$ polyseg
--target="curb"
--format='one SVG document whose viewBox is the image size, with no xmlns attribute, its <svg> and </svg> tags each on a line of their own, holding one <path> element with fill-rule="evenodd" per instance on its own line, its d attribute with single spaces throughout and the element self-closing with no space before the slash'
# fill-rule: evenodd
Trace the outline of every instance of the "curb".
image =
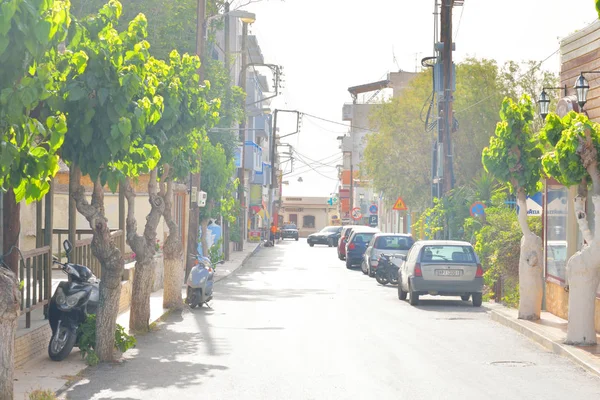
<svg viewBox="0 0 600 400">
<path fill-rule="evenodd" d="M 491 319 L 503 325 L 513 329 L 539 344 L 548 350 L 556 354 L 569 359 L 592 374 L 600 377 L 600 365 L 596 365 L 588 360 L 590 358 L 589 354 L 585 351 L 573 346 L 563 344 L 553 340 L 527 326 L 519 321 L 502 314 L 503 313 L 490 309 Z"/>
</svg>

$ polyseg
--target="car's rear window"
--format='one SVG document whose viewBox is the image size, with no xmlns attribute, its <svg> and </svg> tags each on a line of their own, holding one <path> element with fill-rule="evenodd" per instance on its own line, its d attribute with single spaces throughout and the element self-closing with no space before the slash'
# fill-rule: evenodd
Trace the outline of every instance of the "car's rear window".
<svg viewBox="0 0 600 400">
<path fill-rule="evenodd" d="M 352 232 L 352 228 L 347 228 L 344 233 L 344 235 L 347 239 L 350 236 Z"/>
<path fill-rule="evenodd" d="M 291 224 L 289 225 L 285 225 L 284 224 L 283 229 L 297 229 L 296 225 Z"/>
<path fill-rule="evenodd" d="M 362 242 L 366 243 L 370 242 L 370 241 L 375 234 L 374 232 L 372 233 L 356 233 L 353 239 L 353 242 Z"/>
<path fill-rule="evenodd" d="M 422 248 L 421 259 L 422 262 L 468 262 L 472 263 L 476 262 L 476 257 L 472 247 L 471 246 L 449 245 L 427 245 Z"/>
<path fill-rule="evenodd" d="M 331 227 L 326 227 L 321 231 L 324 232 L 335 232 L 339 230 L 341 228 L 334 226 L 329 226 Z"/>
<path fill-rule="evenodd" d="M 387 250 L 409 250 L 414 242 L 412 237 L 405 236 L 381 236 L 377 238 L 374 248 L 378 249 Z"/>
</svg>

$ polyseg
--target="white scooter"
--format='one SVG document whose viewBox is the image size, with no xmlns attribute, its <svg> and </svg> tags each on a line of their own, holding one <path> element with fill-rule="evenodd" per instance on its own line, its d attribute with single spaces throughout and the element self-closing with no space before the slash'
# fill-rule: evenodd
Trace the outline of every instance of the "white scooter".
<svg viewBox="0 0 600 400">
<path fill-rule="evenodd" d="M 212 299 L 213 295 L 214 271 L 216 265 L 225 263 L 222 261 L 212 263 L 208 257 L 199 257 L 195 255 L 189 255 L 195 258 L 195 265 L 191 270 L 187 280 L 187 290 L 186 303 L 192 308 L 206 304 Z"/>
</svg>

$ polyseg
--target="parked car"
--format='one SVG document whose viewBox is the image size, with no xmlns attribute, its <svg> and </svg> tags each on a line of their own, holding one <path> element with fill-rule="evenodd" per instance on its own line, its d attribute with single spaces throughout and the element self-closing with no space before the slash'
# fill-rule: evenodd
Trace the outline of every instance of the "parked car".
<svg viewBox="0 0 600 400">
<path fill-rule="evenodd" d="M 299 240 L 299 232 L 296 225 L 294 224 L 285 224 L 281 230 L 281 238 L 282 240 L 287 238 L 294 239 L 297 241 Z"/>
<path fill-rule="evenodd" d="M 312 247 L 316 244 L 322 244 L 327 245 L 330 247 L 337 246 L 341 234 L 342 226 L 327 226 L 319 232 L 311 234 L 307 237 L 308 244 Z"/>
<path fill-rule="evenodd" d="M 341 260 L 345 260 L 346 248 L 347 241 L 349 238 L 355 225 L 352 225 L 348 226 L 343 226 L 342 229 L 340 238 L 338 242 L 337 250 L 338 254 L 338 258 Z"/>
<path fill-rule="evenodd" d="M 346 267 L 351 268 L 355 265 L 360 265 L 365 252 L 369 243 L 375 234 L 379 232 L 379 229 L 363 226 L 357 226 L 353 228 L 351 236 L 350 236 L 346 245 Z"/>
<path fill-rule="evenodd" d="M 373 277 L 377 269 L 379 257 L 383 254 L 392 255 L 402 254 L 406 255 L 411 247 L 414 243 L 413 237 L 409 234 L 377 233 L 373 237 L 366 250 L 361 265 L 361 269 L 363 273 Z M 392 261 L 396 262 L 400 259 L 393 258 Z"/>
<path fill-rule="evenodd" d="M 410 250 L 399 270 L 398 294 L 399 300 L 405 300 L 409 296 L 411 306 L 419 303 L 419 296 L 427 294 L 431 295 L 460 296 L 463 301 L 468 301 L 471 296 L 473 306 L 480 307 L 482 303 L 483 279 L 483 269 L 471 244 L 463 241 L 430 240 L 416 242 Z"/>
</svg>

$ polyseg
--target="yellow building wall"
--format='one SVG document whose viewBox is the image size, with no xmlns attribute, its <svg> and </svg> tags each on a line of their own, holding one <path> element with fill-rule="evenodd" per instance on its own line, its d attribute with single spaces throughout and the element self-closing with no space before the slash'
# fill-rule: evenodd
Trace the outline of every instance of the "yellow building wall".
<svg viewBox="0 0 600 400">
<path fill-rule="evenodd" d="M 566 320 L 568 319 L 568 293 L 564 291 L 564 287 L 552 282 L 546 282 L 546 310 L 557 316 Z M 600 333 L 600 299 L 596 298 L 595 328 L 598 333 Z"/>
</svg>

